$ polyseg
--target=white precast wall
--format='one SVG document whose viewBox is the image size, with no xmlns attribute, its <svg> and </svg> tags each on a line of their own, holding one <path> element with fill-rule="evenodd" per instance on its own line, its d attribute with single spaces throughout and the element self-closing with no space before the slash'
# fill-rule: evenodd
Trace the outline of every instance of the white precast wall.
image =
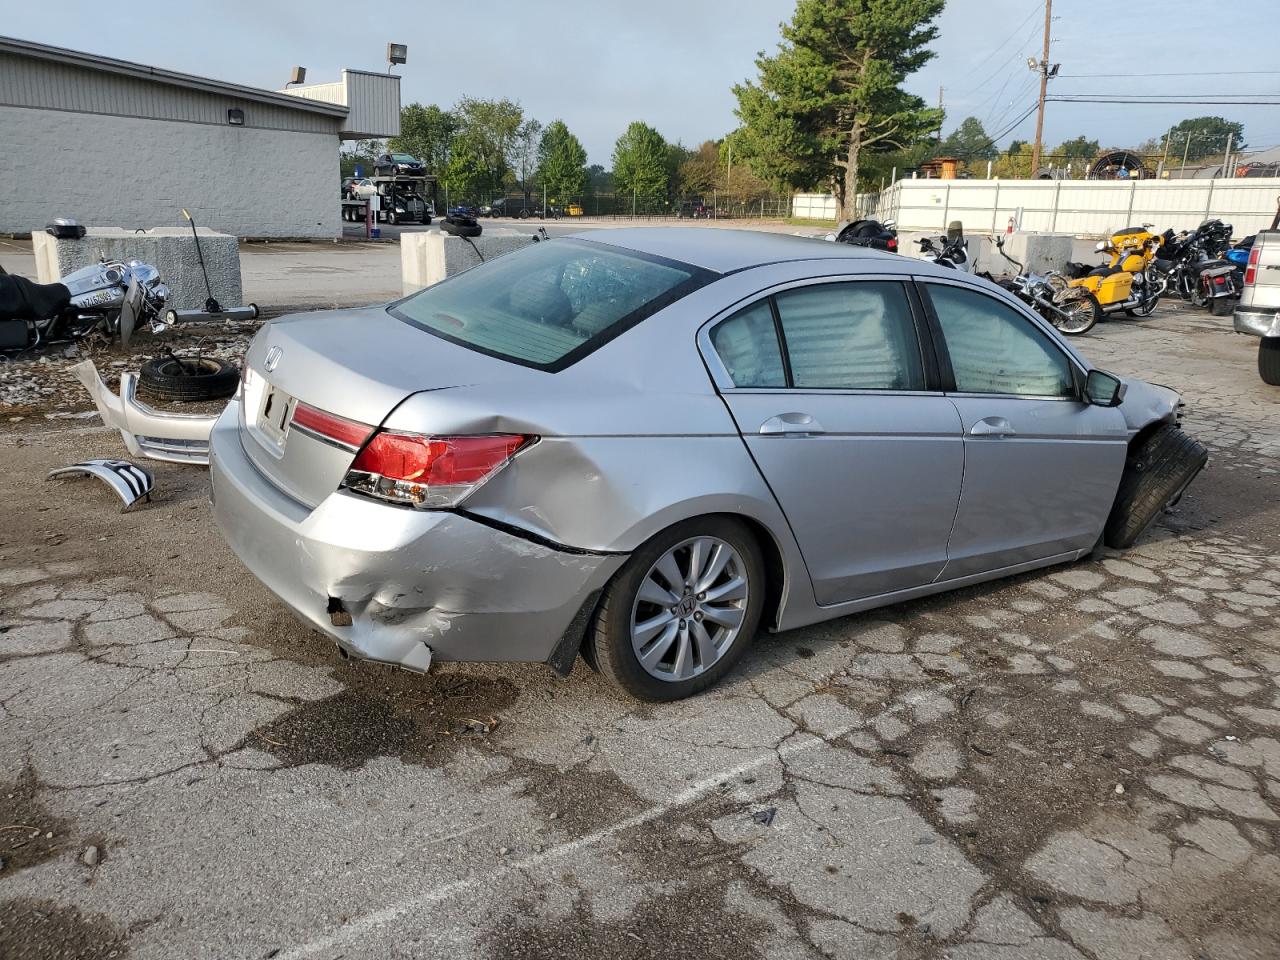
<svg viewBox="0 0 1280 960">
<path fill-rule="evenodd" d="M 1123 227 L 1148 222 L 1160 229 L 1192 229 L 1207 218 L 1219 218 L 1232 224 L 1237 238 L 1270 227 L 1280 192 L 1280 178 L 1246 178 L 1238 179 L 1101 181 L 999 180 L 901 180 L 881 193 L 874 212 L 877 219 L 894 218 L 900 230 L 944 231 L 948 222 L 960 219 L 968 233 L 1004 232 L 1010 218 L 1021 212 L 1020 228 L 1024 231 L 1069 233 L 1084 236 L 1104 236 Z"/>
<path fill-rule="evenodd" d="M 795 194 L 792 199 L 792 216 L 798 218 L 821 219 L 835 221 L 838 216 L 839 208 L 835 197 L 829 194 Z"/>
<path fill-rule="evenodd" d="M 182 226 L 181 208 L 188 208 L 201 226 L 243 237 L 336 237 L 342 230 L 336 187 L 339 177 L 337 140 L 334 134 L 172 121 L 76 112 L 0 106 L 0 144 L 4 145 L 6 196 L 0 204 L 0 233 L 27 233 L 60 216 L 71 216 L 86 225 L 124 227 Z"/>
</svg>

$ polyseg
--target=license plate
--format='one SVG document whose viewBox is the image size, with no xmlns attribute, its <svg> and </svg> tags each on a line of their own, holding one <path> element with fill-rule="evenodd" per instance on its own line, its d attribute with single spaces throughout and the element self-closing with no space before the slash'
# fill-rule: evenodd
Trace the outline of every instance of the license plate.
<svg viewBox="0 0 1280 960">
<path fill-rule="evenodd" d="M 266 438 L 280 448 L 284 446 L 288 427 L 296 401 L 286 393 L 268 384 L 266 387 L 257 419 L 258 428 Z"/>
</svg>

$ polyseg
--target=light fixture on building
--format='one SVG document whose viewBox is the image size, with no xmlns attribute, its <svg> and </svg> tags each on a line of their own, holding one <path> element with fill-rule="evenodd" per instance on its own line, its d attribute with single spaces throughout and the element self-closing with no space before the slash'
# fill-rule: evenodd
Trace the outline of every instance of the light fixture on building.
<svg viewBox="0 0 1280 960">
<path fill-rule="evenodd" d="M 293 66 L 290 80 L 286 85 L 286 87 L 290 85 L 300 85 L 305 83 L 306 75 L 306 68 L 302 66 Z"/>
<path fill-rule="evenodd" d="M 243 126 L 245 122 L 244 110 L 237 108 L 229 108 L 227 112 L 227 122 L 231 125 Z"/>
<path fill-rule="evenodd" d="M 405 64 L 407 61 L 407 44 L 388 43 L 387 50 L 387 60 L 389 65 L 388 74 L 393 66 L 399 64 Z"/>
</svg>

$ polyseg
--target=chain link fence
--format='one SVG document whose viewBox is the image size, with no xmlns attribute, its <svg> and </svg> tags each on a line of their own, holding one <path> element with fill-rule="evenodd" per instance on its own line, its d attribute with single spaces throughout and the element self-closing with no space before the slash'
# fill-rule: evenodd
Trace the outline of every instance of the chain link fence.
<svg viewBox="0 0 1280 960">
<path fill-rule="evenodd" d="M 695 194 L 673 198 L 643 197 L 631 194 L 593 194 L 565 197 L 533 195 L 526 197 L 517 194 L 495 199 L 477 209 L 483 217 L 496 207 L 498 216 L 565 218 L 598 218 L 638 220 L 727 219 L 778 219 L 791 217 L 791 196 L 784 194 L 757 196 L 723 196 L 714 191 L 711 195 Z"/>
</svg>

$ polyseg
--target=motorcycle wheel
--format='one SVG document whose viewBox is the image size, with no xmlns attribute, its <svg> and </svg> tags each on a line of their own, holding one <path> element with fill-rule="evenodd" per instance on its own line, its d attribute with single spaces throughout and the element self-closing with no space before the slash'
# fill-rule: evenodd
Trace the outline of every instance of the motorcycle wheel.
<svg viewBox="0 0 1280 960">
<path fill-rule="evenodd" d="M 1210 302 L 1210 311 L 1213 316 L 1220 317 L 1230 315 L 1234 309 L 1234 303 L 1232 298 L 1224 296 L 1215 298 Z"/>
<path fill-rule="evenodd" d="M 1086 292 L 1083 296 L 1058 306 L 1067 316 L 1054 313 L 1050 314 L 1050 321 L 1062 333 L 1072 336 L 1082 335 L 1092 329 L 1102 315 L 1100 304 L 1094 295 Z"/>
</svg>

